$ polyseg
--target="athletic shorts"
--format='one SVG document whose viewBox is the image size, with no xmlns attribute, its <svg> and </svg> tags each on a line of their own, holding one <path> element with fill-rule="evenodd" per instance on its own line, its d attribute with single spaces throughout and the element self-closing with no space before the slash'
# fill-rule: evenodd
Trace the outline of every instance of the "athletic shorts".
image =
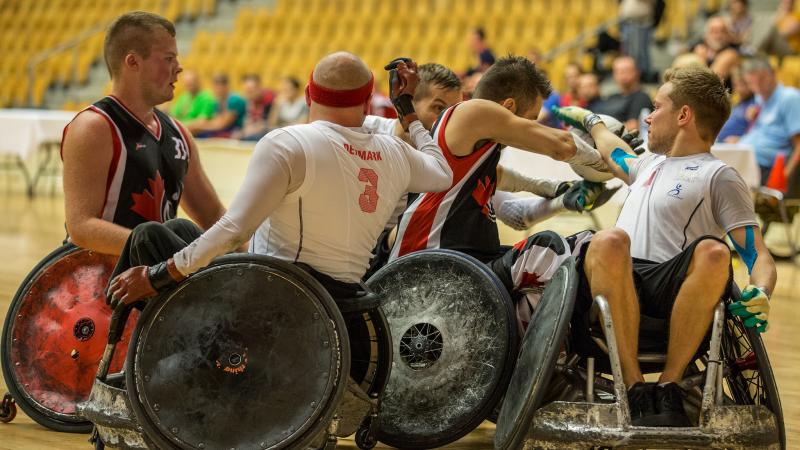
<svg viewBox="0 0 800 450">
<path fill-rule="evenodd" d="M 633 257 L 633 276 L 640 307 L 640 350 L 647 352 L 665 352 L 668 339 L 669 321 L 672 309 L 679 291 L 684 281 L 696 247 L 699 242 L 706 239 L 711 239 L 725 244 L 725 242 L 714 236 L 703 236 L 694 241 L 681 252 L 671 259 L 660 263 Z M 582 248 L 577 260 L 577 267 L 579 275 L 579 286 L 571 325 L 572 331 L 571 342 L 575 351 L 585 356 L 594 356 L 605 355 L 591 338 L 601 334 L 598 324 L 593 324 L 590 316 L 593 299 L 587 278 L 584 271 L 585 254 L 592 242 Z M 721 299 L 730 298 L 733 275 L 729 267 L 729 281 Z"/>
</svg>

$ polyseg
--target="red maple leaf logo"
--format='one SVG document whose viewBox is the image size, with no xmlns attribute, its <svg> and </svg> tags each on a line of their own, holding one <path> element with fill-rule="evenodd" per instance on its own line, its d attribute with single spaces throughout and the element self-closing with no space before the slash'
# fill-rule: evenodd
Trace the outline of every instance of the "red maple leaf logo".
<svg viewBox="0 0 800 450">
<path fill-rule="evenodd" d="M 490 201 L 495 189 L 494 185 L 491 181 L 488 176 L 485 176 L 483 180 L 478 180 L 476 188 L 472 191 L 472 196 L 478 204 L 478 205 L 482 207 L 482 214 L 491 219 L 491 213 L 489 205 Z"/>
<path fill-rule="evenodd" d="M 149 221 L 162 222 L 161 207 L 165 192 L 164 181 L 157 169 L 154 179 L 148 179 L 150 190 L 146 189 L 141 193 L 132 193 L 133 205 L 130 209 Z"/>
<path fill-rule="evenodd" d="M 540 287 L 544 285 L 544 282 L 540 281 L 538 275 L 534 273 L 523 272 L 522 279 L 519 284 L 518 289 L 535 287 Z"/>
</svg>

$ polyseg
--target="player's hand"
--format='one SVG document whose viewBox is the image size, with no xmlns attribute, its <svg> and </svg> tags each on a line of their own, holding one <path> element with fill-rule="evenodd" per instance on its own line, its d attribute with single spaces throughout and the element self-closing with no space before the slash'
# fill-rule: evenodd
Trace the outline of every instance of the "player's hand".
<svg viewBox="0 0 800 450">
<path fill-rule="evenodd" d="M 729 311 L 733 314 L 739 316 L 746 327 L 755 328 L 760 334 L 768 330 L 768 320 L 770 308 L 769 299 L 765 292 L 760 288 L 753 285 L 749 285 L 742 291 L 741 300 L 728 305 Z"/>
<path fill-rule="evenodd" d="M 415 91 L 419 83 L 419 76 L 417 72 L 417 66 L 415 62 L 409 58 L 396 58 L 384 67 L 389 71 L 389 95 L 391 100 L 394 105 L 404 129 L 407 130 L 410 123 L 418 118 L 417 117 L 412 102 Z"/>
<path fill-rule="evenodd" d="M 642 146 L 644 141 L 639 135 L 639 130 L 634 130 L 632 131 L 624 131 L 621 137 L 633 150 L 636 155 L 640 155 L 646 151 Z"/>
<path fill-rule="evenodd" d="M 565 193 L 563 201 L 564 207 L 568 210 L 578 212 L 589 211 L 601 205 L 596 204 L 599 196 L 606 191 L 605 183 L 599 182 L 594 182 L 586 180 L 580 180 L 573 183 Z"/>
<path fill-rule="evenodd" d="M 556 117 L 570 125 L 588 133 L 594 125 L 602 122 L 601 118 L 596 114 L 584 108 L 574 106 L 560 107 L 554 106 L 550 109 Z"/>
<path fill-rule="evenodd" d="M 107 303 L 114 309 L 121 304 L 129 305 L 140 300 L 155 296 L 157 293 L 153 287 L 149 278 L 147 266 L 137 266 L 129 269 L 118 275 L 111 282 L 107 294 Z"/>
</svg>

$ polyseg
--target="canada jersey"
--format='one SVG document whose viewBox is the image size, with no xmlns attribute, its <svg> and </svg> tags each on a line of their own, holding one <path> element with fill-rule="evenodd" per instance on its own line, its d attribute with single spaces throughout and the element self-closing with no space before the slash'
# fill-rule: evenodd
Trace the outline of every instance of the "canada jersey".
<svg viewBox="0 0 800 450">
<path fill-rule="evenodd" d="M 400 221 L 397 238 L 391 253 L 390 260 L 415 251 L 438 248 L 457 250 L 470 255 L 482 261 L 487 261 L 498 257 L 500 244 L 495 214 L 490 202 L 496 189 L 497 167 L 501 154 L 501 145 L 494 142 L 487 142 L 468 156 L 460 157 L 452 155 L 445 138 L 445 128 L 458 103 L 444 112 L 433 128 L 432 135 L 441 149 L 453 173 L 453 183 L 447 191 L 438 193 L 424 193 L 416 198 L 406 210 Z"/>
<path fill-rule="evenodd" d="M 181 126 L 166 114 L 154 108 L 158 129 L 154 134 L 114 96 L 107 96 L 87 108 L 105 119 L 111 130 L 113 146 L 113 154 L 106 181 L 106 194 L 100 218 L 128 228 L 150 221 L 162 222 L 176 217 L 177 208 L 182 194 L 184 178 L 187 173 L 190 155 L 188 138 Z M 66 136 L 69 125 L 63 130 Z"/>
<path fill-rule="evenodd" d="M 265 137 L 287 147 L 301 147 L 305 157 L 305 175 L 300 186 L 285 197 L 281 203 L 258 228 L 251 245 L 252 252 L 274 256 L 284 260 L 306 263 L 315 269 L 341 281 L 354 282 L 359 281 L 367 269 L 374 245 L 395 208 L 398 199 L 405 194 L 409 185 L 411 169 L 408 153 L 417 151 L 396 137 L 363 133 L 358 127 L 353 129 L 323 121 L 316 121 L 310 124 L 285 127 Z"/>
</svg>

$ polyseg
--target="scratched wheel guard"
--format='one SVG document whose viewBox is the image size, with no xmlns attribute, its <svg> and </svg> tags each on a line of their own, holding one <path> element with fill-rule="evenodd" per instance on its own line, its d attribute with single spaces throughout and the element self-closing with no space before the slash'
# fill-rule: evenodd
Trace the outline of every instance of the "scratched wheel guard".
<svg viewBox="0 0 800 450">
<path fill-rule="evenodd" d="M 464 254 L 445 250 L 428 250 L 407 255 L 384 267 L 369 279 L 368 286 L 387 297 L 382 309 L 389 323 L 392 335 L 394 363 L 380 408 L 378 439 L 392 446 L 409 449 L 439 447 L 466 435 L 481 423 L 496 405 L 506 388 L 515 359 L 517 340 L 513 306 L 505 288 L 487 266 Z"/>
<path fill-rule="evenodd" d="M 342 380 L 351 365 L 344 320 L 330 295 L 309 275 L 293 265 L 266 256 L 233 254 L 217 258 L 211 266 L 192 276 L 173 291 L 148 304 L 136 329 L 128 356 L 126 387 L 133 411 L 144 432 L 160 449 L 303 448 L 329 424 L 342 395 L 345 384 Z"/>
<path fill-rule="evenodd" d="M 29 416 L 42 425 L 58 431 L 75 432 L 89 432 L 92 424 L 76 416 L 76 404 L 88 399 L 95 374 L 107 340 L 111 310 L 105 303 L 105 290 L 116 260 L 113 256 L 103 255 L 70 245 L 66 245 L 49 254 L 25 279 L 11 303 L 3 331 L 2 367 L 6 382 L 17 403 Z M 125 355 L 125 350 L 118 352 L 112 363 L 112 370 L 121 370 Z M 127 344 L 138 314 L 134 313 L 122 341 Z"/>
</svg>

